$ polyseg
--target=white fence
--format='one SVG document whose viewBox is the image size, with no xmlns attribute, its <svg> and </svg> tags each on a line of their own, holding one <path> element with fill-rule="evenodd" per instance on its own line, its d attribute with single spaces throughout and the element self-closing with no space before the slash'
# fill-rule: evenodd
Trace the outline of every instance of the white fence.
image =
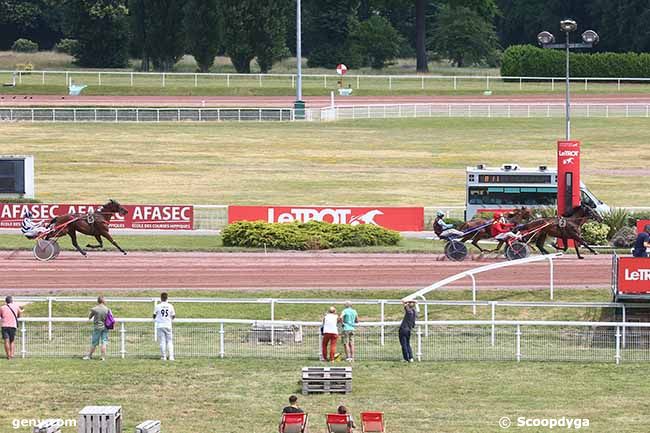
<svg viewBox="0 0 650 433">
<path fill-rule="evenodd" d="M 650 323 L 530 321 L 430 321 L 428 336 L 423 330 L 424 324 L 420 321 L 415 328 L 413 344 L 417 361 L 481 360 L 613 362 L 632 361 L 650 361 Z M 233 357 L 301 359 L 318 359 L 321 345 L 320 322 L 268 322 L 245 320 L 208 319 L 177 319 L 174 330 L 175 350 L 177 358 L 192 357 Z M 27 318 L 21 320 L 17 341 L 20 357 L 80 357 L 87 349 L 93 325 L 83 318 L 55 318 L 54 338 L 48 339 L 43 325 L 47 319 Z M 108 357 L 158 357 L 158 351 L 151 319 L 118 319 L 116 329 L 111 333 L 113 342 L 109 343 Z M 362 323 L 355 333 L 356 359 L 396 361 L 401 358 L 397 335 L 398 322 Z M 380 338 L 381 326 L 389 329 L 384 338 Z"/>
<path fill-rule="evenodd" d="M 295 88 L 297 80 L 296 74 L 249 74 L 227 73 L 177 73 L 73 70 L 67 71 L 22 71 L 0 70 L 0 82 L 10 82 L 15 78 L 17 85 L 55 85 L 68 86 L 71 82 L 93 86 L 150 87 L 179 87 L 183 88 L 200 87 L 252 87 Z M 307 88 L 318 88 L 333 89 L 339 86 L 340 80 L 343 87 L 349 86 L 355 89 L 392 90 L 491 90 L 505 89 L 512 90 L 558 91 L 564 88 L 565 77 L 504 77 L 492 75 L 347 75 L 342 78 L 333 74 L 303 74 L 303 86 Z M 595 89 L 610 89 L 614 91 L 621 91 L 627 88 L 643 86 L 650 84 L 650 78 L 583 78 L 573 77 L 570 82 L 586 90 Z"/>
<path fill-rule="evenodd" d="M 321 108 L 320 120 L 327 121 L 369 119 L 408 118 L 550 118 L 565 116 L 565 105 L 561 103 L 442 103 L 420 104 L 398 104 L 344 105 Z M 572 117 L 595 118 L 648 118 L 650 114 L 650 104 L 630 103 L 572 103 L 571 108 Z"/>
</svg>

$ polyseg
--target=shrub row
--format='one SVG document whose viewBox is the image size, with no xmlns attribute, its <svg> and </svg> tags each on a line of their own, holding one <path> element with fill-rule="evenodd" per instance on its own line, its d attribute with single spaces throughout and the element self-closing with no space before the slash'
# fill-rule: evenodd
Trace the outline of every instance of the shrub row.
<svg viewBox="0 0 650 433">
<path fill-rule="evenodd" d="M 37 43 L 32 41 L 28 39 L 20 38 L 15 41 L 12 45 L 11 49 L 15 52 L 25 52 L 29 53 L 38 51 L 39 47 Z"/>
<path fill-rule="evenodd" d="M 650 53 L 618 53 L 605 52 L 601 53 L 570 53 L 570 73 L 571 77 L 628 78 L 645 78 L 650 76 Z M 544 49 L 529 45 L 512 45 L 504 52 L 501 65 L 501 75 L 515 77 L 525 76 L 538 77 L 565 77 L 565 53 L 561 50 Z"/>
<path fill-rule="evenodd" d="M 356 225 L 356 226 L 318 222 L 298 223 L 268 223 L 260 221 L 251 222 L 243 221 L 228 225 L 222 232 L 223 245 L 235 247 L 268 248 L 286 250 L 314 250 L 344 247 L 388 246 L 397 244 L 401 238 L 399 233 L 373 225 Z"/>
</svg>

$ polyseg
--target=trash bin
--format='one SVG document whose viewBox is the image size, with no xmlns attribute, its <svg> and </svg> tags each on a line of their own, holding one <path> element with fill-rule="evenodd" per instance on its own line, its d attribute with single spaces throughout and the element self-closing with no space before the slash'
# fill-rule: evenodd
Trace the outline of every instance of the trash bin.
<svg viewBox="0 0 650 433">
<path fill-rule="evenodd" d="M 296 100 L 294 103 L 294 119 L 297 120 L 304 120 L 305 118 L 305 102 L 301 100 Z"/>
</svg>

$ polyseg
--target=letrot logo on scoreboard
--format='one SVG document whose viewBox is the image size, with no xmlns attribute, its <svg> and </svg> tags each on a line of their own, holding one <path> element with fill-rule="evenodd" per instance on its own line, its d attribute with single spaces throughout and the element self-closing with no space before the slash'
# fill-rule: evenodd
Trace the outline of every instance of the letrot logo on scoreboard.
<svg viewBox="0 0 650 433">
<path fill-rule="evenodd" d="M 228 206 L 228 217 L 229 223 L 240 221 L 261 221 L 286 223 L 296 221 L 301 222 L 320 221 L 338 224 L 349 224 L 353 225 L 364 224 L 372 224 L 399 231 L 419 231 L 423 229 L 424 223 L 424 209 L 420 207 L 344 207 L 278 206 Z"/>
<path fill-rule="evenodd" d="M 619 257 L 618 262 L 618 291 L 622 294 L 643 294 L 650 293 L 650 258 Z"/>
<path fill-rule="evenodd" d="M 118 228 L 172 230 L 193 230 L 194 211 L 193 206 L 162 205 L 123 205 L 128 211 L 127 216 L 113 215 L 110 228 Z M 83 214 L 97 211 L 102 205 L 47 204 L 13 204 L 0 204 L 0 228 L 20 228 L 22 219 L 26 212 L 31 212 L 33 221 L 48 221 L 58 215 L 69 213 L 76 213 Z"/>
</svg>

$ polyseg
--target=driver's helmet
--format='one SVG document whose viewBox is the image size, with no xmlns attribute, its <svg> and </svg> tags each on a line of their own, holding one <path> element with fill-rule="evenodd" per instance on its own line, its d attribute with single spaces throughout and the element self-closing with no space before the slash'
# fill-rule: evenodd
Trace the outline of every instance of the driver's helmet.
<svg viewBox="0 0 650 433">
<path fill-rule="evenodd" d="M 443 211 L 439 210 L 438 210 L 436 214 L 438 218 L 439 217 L 444 217 L 445 213 Z"/>
<path fill-rule="evenodd" d="M 493 215 L 493 219 L 495 219 L 496 220 L 501 218 L 502 217 L 502 213 L 500 212 L 495 212 Z"/>
</svg>

